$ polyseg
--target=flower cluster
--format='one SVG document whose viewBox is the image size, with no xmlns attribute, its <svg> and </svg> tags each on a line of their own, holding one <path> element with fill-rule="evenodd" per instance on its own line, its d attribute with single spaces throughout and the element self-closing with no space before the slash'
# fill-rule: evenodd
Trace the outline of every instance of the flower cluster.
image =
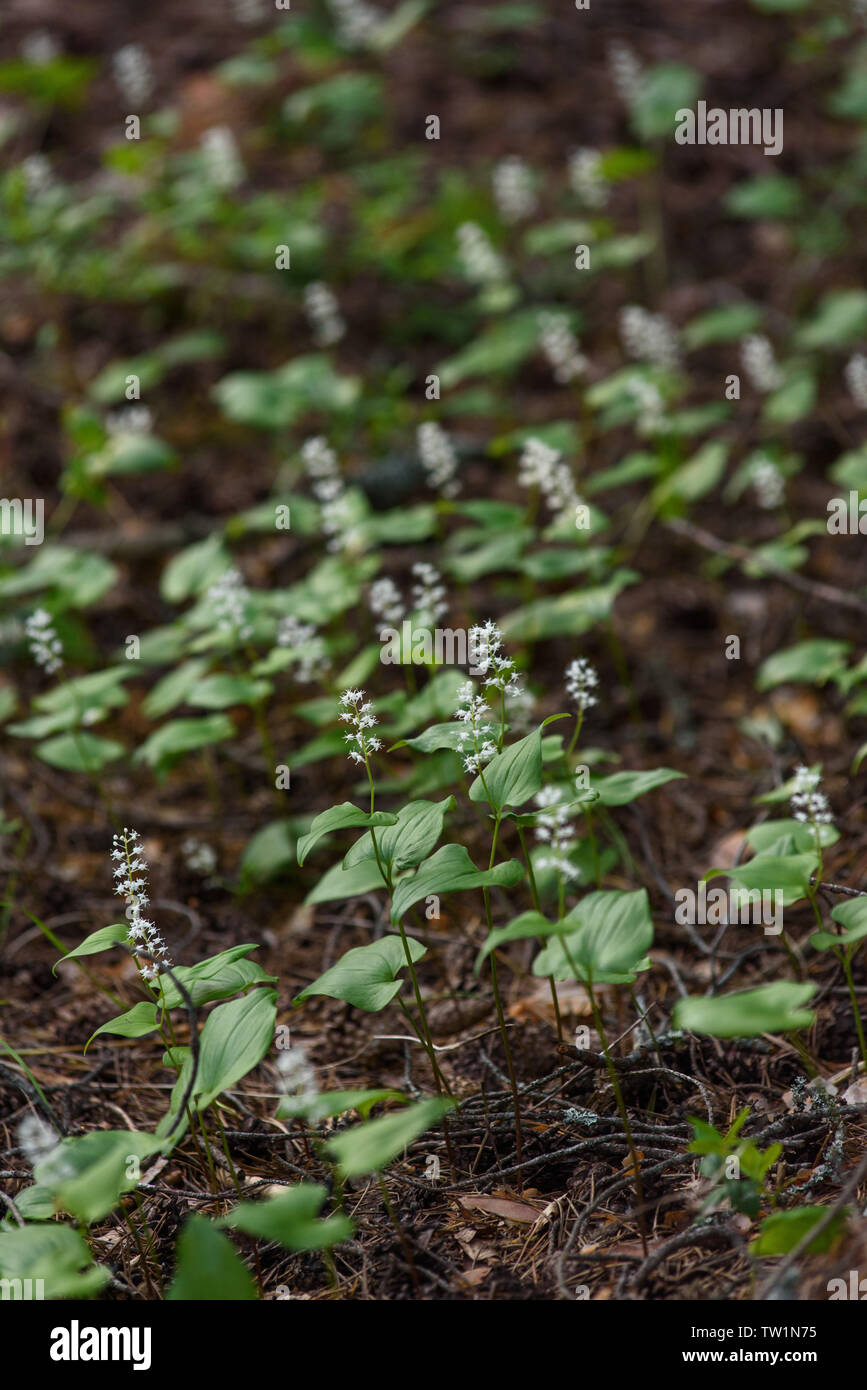
<svg viewBox="0 0 867 1390">
<path fill-rule="evenodd" d="M 581 500 L 576 490 L 571 471 L 559 451 L 553 449 L 538 438 L 532 437 L 526 441 L 519 462 L 519 484 L 528 487 L 538 487 L 550 509 L 558 516 L 580 505 Z"/>
<path fill-rule="evenodd" d="M 627 390 L 637 404 L 636 428 L 640 434 L 653 434 L 662 430 L 665 402 L 658 386 L 637 373 L 627 381 Z"/>
<path fill-rule="evenodd" d="M 490 618 L 484 624 L 471 627 L 468 634 L 468 648 L 472 665 L 477 673 L 486 677 L 483 683 L 487 687 L 493 687 L 506 695 L 515 695 L 521 689 L 515 663 L 502 653 L 502 632 Z"/>
<path fill-rule="evenodd" d="M 299 1046 L 292 1046 L 279 1051 L 276 1064 L 279 1075 L 279 1086 L 285 1097 L 281 1107 L 281 1114 L 289 1116 L 294 1115 L 305 1116 L 318 1099 L 319 1089 L 315 1071 L 304 1049 Z"/>
<path fill-rule="evenodd" d="M 321 347 L 328 347 L 339 341 L 346 333 L 346 325 L 340 313 L 336 297 L 327 285 L 320 280 L 307 285 L 304 292 L 304 308 L 311 326 L 316 344 Z"/>
<path fill-rule="evenodd" d="M 370 38 L 372 32 L 382 21 L 382 14 L 363 0 L 327 0 L 335 22 L 338 40 L 347 47 L 354 48 L 364 46 Z"/>
<path fill-rule="evenodd" d="M 321 521 L 323 530 L 328 539 L 328 550 L 337 551 L 349 541 L 354 520 L 349 511 L 349 502 L 340 473 L 336 454 L 321 435 L 308 439 L 302 447 L 301 454 L 308 475 L 314 480 L 312 490 L 321 507 Z"/>
<path fill-rule="evenodd" d="M 373 616 L 390 626 L 395 626 L 403 620 L 405 610 L 403 598 L 395 582 L 386 576 L 378 579 L 370 586 L 368 593 L 368 603 Z"/>
<path fill-rule="evenodd" d="M 862 354 L 854 354 L 847 364 L 844 373 L 847 386 L 856 404 L 863 409 L 867 409 L 867 358 Z"/>
<path fill-rule="evenodd" d="M 372 702 L 365 700 L 365 692 L 361 689 L 347 689 L 341 697 L 339 702 L 344 707 L 339 716 L 342 721 L 352 725 L 352 731 L 345 735 L 346 742 L 351 745 L 347 752 L 350 759 L 357 763 L 367 763 L 371 753 L 380 751 L 382 744 L 378 737 L 369 735 L 366 731 L 376 725 L 378 721 L 373 712 Z"/>
<path fill-rule="evenodd" d="M 484 285 L 503 281 L 506 273 L 504 262 L 495 250 L 486 234 L 478 224 L 471 222 L 464 222 L 457 229 L 458 248 L 459 256 L 467 279 L 474 283 Z"/>
<path fill-rule="evenodd" d="M 216 853 L 213 847 L 195 837 L 187 837 L 181 843 L 180 848 L 185 866 L 192 872 L 206 877 L 215 871 L 218 862 Z"/>
<path fill-rule="evenodd" d="M 63 648 L 48 612 L 41 608 L 34 611 L 25 621 L 25 631 L 31 654 L 36 664 L 45 670 L 46 674 L 52 675 L 62 667 Z"/>
<path fill-rule="evenodd" d="M 318 635 L 314 624 L 306 624 L 292 615 L 281 620 L 277 634 L 277 646 L 300 649 L 295 676 L 300 683 L 309 683 L 323 673 L 327 666 L 327 651 L 324 639 Z"/>
<path fill-rule="evenodd" d="M 760 507 L 770 510 L 780 505 L 784 499 L 785 485 L 784 477 L 774 462 L 765 456 L 755 462 L 751 471 L 752 482 Z"/>
<path fill-rule="evenodd" d="M 218 630 L 242 641 L 249 639 L 253 630 L 247 619 L 247 613 L 249 602 L 249 594 L 240 571 L 236 568 L 230 566 L 206 592 L 206 601 L 211 607 Z"/>
<path fill-rule="evenodd" d="M 580 710 L 585 711 L 597 704 L 597 698 L 594 692 L 598 686 L 598 675 L 594 667 L 584 658 L 577 658 L 570 663 L 565 672 L 565 684 L 567 692 Z"/>
<path fill-rule="evenodd" d="M 156 960 L 144 959 L 138 961 L 139 968 L 144 979 L 155 980 L 163 968 L 172 964 L 163 939 L 153 922 L 142 915 L 142 910 L 149 902 L 147 877 L 148 867 L 139 843 L 138 832 L 124 828 L 122 834 L 113 835 L 111 857 L 115 862 L 116 893 L 126 901 L 129 926 L 129 942 L 134 955 L 140 949 Z"/>
<path fill-rule="evenodd" d="M 430 486 L 446 497 L 454 497 L 460 489 L 457 480 L 458 461 L 454 448 L 446 431 L 435 420 L 420 424 L 417 431 L 417 441 L 419 456 Z"/>
<path fill-rule="evenodd" d="M 616 40 L 609 45 L 608 52 L 609 67 L 613 83 L 618 96 L 627 108 L 631 108 L 638 98 L 642 80 L 642 71 L 640 63 L 632 48 L 621 40 Z"/>
<path fill-rule="evenodd" d="M 601 172 L 601 155 L 595 149 L 581 148 L 572 153 L 569 160 L 569 179 L 572 190 L 586 207 L 593 209 L 599 209 L 605 206 L 608 198 L 608 189 Z"/>
<path fill-rule="evenodd" d="M 417 562 L 412 567 L 412 573 L 417 580 L 412 589 L 412 601 L 413 611 L 418 614 L 422 622 L 433 627 L 439 618 L 445 615 L 448 610 L 447 591 L 439 571 L 428 562 Z"/>
<path fill-rule="evenodd" d="M 567 316 L 546 311 L 539 314 L 539 344 L 543 353 L 554 370 L 555 380 L 561 384 L 566 384 L 578 377 L 586 368 L 587 360 L 581 353 L 576 339 L 570 328 Z"/>
<path fill-rule="evenodd" d="M 637 305 L 628 305 L 621 310 L 619 322 L 622 341 L 627 352 L 633 359 L 647 362 L 667 370 L 677 365 L 679 354 L 675 330 L 663 314 L 654 314 Z"/>
<path fill-rule="evenodd" d="M 741 344 L 741 362 L 753 388 L 763 394 L 770 392 L 778 388 L 782 382 L 782 375 L 776 361 L 772 346 L 768 338 L 760 334 L 752 334 L 744 338 Z"/>
<path fill-rule="evenodd" d="M 105 421 L 106 432 L 113 437 L 128 435 L 143 435 L 151 432 L 153 421 L 152 414 L 149 408 L 143 405 L 135 405 L 107 414 Z"/>
<path fill-rule="evenodd" d="M 229 191 L 237 187 L 244 179 L 244 169 L 234 134 L 227 125 L 213 127 L 204 132 L 200 140 L 200 144 L 206 176 L 213 186 L 223 191 Z"/>
<path fill-rule="evenodd" d="M 503 221 L 510 224 L 516 223 L 532 215 L 537 205 L 537 200 L 532 171 L 525 161 L 515 156 L 511 156 L 501 160 L 494 168 L 492 181 L 495 200 Z"/>
<path fill-rule="evenodd" d="M 580 873 L 568 857 L 576 843 L 571 822 L 571 809 L 564 801 L 564 789 L 553 785 L 544 788 L 536 795 L 535 802 L 539 810 L 536 823 L 535 834 L 537 840 L 550 847 L 550 852 L 537 858 L 535 862 L 539 869 L 553 869 L 569 882 L 578 877 Z"/>
<path fill-rule="evenodd" d="M 134 110 L 144 105 L 152 93 L 154 84 L 152 68 L 146 51 L 139 44 L 129 43 L 115 52 L 112 59 L 112 63 L 115 80 L 122 95 Z"/>
<path fill-rule="evenodd" d="M 490 721 L 492 713 L 486 698 L 477 694 L 472 681 L 467 681 L 457 692 L 458 707 L 455 712 L 455 719 L 467 726 L 458 735 L 460 750 L 464 755 L 464 767 L 467 772 L 478 773 L 483 763 L 487 763 L 497 752 L 495 727 Z M 469 753 L 467 745 L 472 742 L 473 751 Z"/>
<path fill-rule="evenodd" d="M 799 765 L 795 771 L 794 784 L 790 799 L 790 804 L 793 817 L 800 822 L 817 825 L 830 823 L 832 818 L 827 797 L 819 790 L 820 775 L 804 765 Z"/>
</svg>

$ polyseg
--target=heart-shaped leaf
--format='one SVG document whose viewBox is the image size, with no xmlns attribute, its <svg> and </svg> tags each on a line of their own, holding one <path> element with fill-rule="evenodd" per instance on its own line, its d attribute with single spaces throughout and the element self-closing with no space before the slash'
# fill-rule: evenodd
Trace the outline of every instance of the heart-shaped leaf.
<svg viewBox="0 0 867 1390">
<path fill-rule="evenodd" d="M 415 874 L 400 881 L 395 888 L 392 906 L 392 920 L 396 922 L 417 902 L 431 894 L 440 894 L 497 885 L 511 888 L 524 877 L 524 867 L 518 860 L 508 860 L 488 870 L 478 870 L 471 860 L 464 845 L 447 844 L 420 865 Z"/>
<path fill-rule="evenodd" d="M 219 1226 L 242 1230 L 245 1234 L 267 1241 L 275 1241 L 292 1250 L 299 1251 L 326 1249 L 350 1237 L 354 1229 L 352 1221 L 341 1212 L 321 1221 L 318 1216 L 327 1195 L 326 1188 L 318 1184 L 302 1183 L 288 1188 L 277 1196 L 266 1201 L 241 1203 L 215 1224 Z"/>
<path fill-rule="evenodd" d="M 392 1161 L 414 1140 L 442 1118 L 455 1103 L 452 1099 L 442 1097 L 432 1097 L 400 1111 L 386 1115 L 344 1131 L 325 1145 L 336 1161 L 340 1178 L 345 1179 L 380 1171 Z"/>
<path fill-rule="evenodd" d="M 376 1012 L 386 1007 L 400 990 L 403 982 L 397 978 L 398 972 L 407 965 L 406 954 L 399 936 L 387 936 L 378 941 L 350 950 L 332 967 L 298 994 L 293 1001 L 296 1005 L 309 996 L 319 994 L 342 1000 L 367 1011 Z M 426 954 L 427 948 L 413 938 L 407 937 L 409 951 L 414 964 Z"/>
<path fill-rule="evenodd" d="M 811 1026 L 816 1015 L 804 1006 L 815 992 L 816 984 L 778 981 L 764 986 L 715 998 L 705 997 L 691 997 L 680 1000 L 673 1011 L 673 1023 L 676 1028 L 717 1037 L 752 1037 L 767 1033 L 785 1032 Z"/>
<path fill-rule="evenodd" d="M 354 829 L 396 824 L 398 818 L 395 813 L 380 812 L 368 813 L 348 801 L 320 813 L 314 818 L 309 832 L 298 841 L 297 852 L 298 862 L 301 866 L 315 844 L 327 834 L 344 829 Z"/>
</svg>

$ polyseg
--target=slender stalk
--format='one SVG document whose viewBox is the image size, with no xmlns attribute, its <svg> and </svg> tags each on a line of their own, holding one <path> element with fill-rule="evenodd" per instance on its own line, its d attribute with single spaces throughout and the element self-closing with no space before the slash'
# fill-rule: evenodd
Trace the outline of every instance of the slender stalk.
<svg viewBox="0 0 867 1390">
<path fill-rule="evenodd" d="M 845 975 L 858 1036 L 862 1060 L 867 1074 L 867 1049 L 853 977 L 851 965 L 851 958 L 848 952 L 844 949 L 840 956 L 841 962 Z"/>
<path fill-rule="evenodd" d="M 540 901 L 532 861 L 525 838 L 523 827 L 518 824 L 517 828 L 524 858 L 527 867 L 532 899 L 535 910 L 541 913 Z M 548 977 L 556 1021 L 558 1044 L 563 1046 L 564 1040 L 562 1018 L 560 1010 L 555 978 L 552 974 Z"/>
<path fill-rule="evenodd" d="M 516 1155 L 519 1169 L 523 1161 L 523 1146 L 520 1113 L 520 1105 L 516 1077 L 499 986 L 496 959 L 496 952 L 492 951 L 489 956 L 492 984 L 499 1027 L 504 1048 L 513 1101 L 516 1133 Z M 489 865 L 491 869 L 494 863 L 502 811 L 497 810 Z M 493 930 L 489 888 L 483 887 L 483 897 L 489 935 Z M 523 1179 L 519 1172 L 519 1189 L 522 1189 Z"/>
</svg>

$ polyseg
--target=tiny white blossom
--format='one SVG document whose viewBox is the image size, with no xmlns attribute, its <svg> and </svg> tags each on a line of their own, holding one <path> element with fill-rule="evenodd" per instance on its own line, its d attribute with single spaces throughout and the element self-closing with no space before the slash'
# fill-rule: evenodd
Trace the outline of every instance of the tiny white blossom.
<svg viewBox="0 0 867 1390">
<path fill-rule="evenodd" d="M 384 18 L 383 14 L 364 0 L 328 0 L 328 6 L 335 22 L 338 40 L 347 47 L 354 48 L 364 47 L 370 39 L 373 32 Z"/>
<path fill-rule="evenodd" d="M 404 600 L 396 584 L 391 578 L 385 576 L 376 580 L 368 589 L 368 604 L 374 618 L 381 620 L 390 626 L 394 626 L 402 622 L 405 612 Z"/>
<path fill-rule="evenodd" d="M 212 874 L 217 866 L 217 856 L 213 847 L 195 837 L 187 837 L 181 843 L 180 849 L 186 867 L 193 872 L 205 876 Z"/>
<path fill-rule="evenodd" d="M 55 185 L 54 177 L 50 162 L 47 157 L 39 153 L 26 157 L 19 166 L 24 176 L 28 197 L 34 200 L 49 192 Z"/>
<path fill-rule="evenodd" d="M 534 798 L 538 811 L 535 832 L 536 840 L 549 847 L 549 852 L 537 857 L 535 862 L 539 869 L 549 868 L 554 870 L 569 882 L 579 876 L 579 872 L 568 857 L 577 842 L 571 824 L 572 808 L 564 804 L 564 790 L 557 786 L 552 785 L 542 789 Z"/>
<path fill-rule="evenodd" d="M 537 487 L 552 511 L 559 516 L 572 511 L 582 503 L 576 489 L 570 468 L 563 460 L 560 452 L 552 448 L 536 437 L 531 437 L 526 441 L 519 462 L 519 483 L 526 487 Z"/>
<path fill-rule="evenodd" d="M 615 40 L 608 48 L 609 67 L 615 89 L 621 101 L 627 108 L 631 109 L 638 97 L 642 81 L 642 70 L 638 59 L 631 47 L 621 40 Z"/>
<path fill-rule="evenodd" d="M 372 702 L 366 700 L 363 689 L 347 689 L 341 697 L 339 702 L 343 708 L 338 717 L 351 726 L 345 738 L 348 745 L 347 756 L 356 763 L 367 763 L 371 753 L 380 751 L 383 745 L 378 737 L 369 735 L 367 731 L 379 722 L 374 714 Z"/>
<path fill-rule="evenodd" d="M 417 443 L 419 456 L 430 486 L 447 497 L 454 497 L 460 488 L 457 479 L 458 462 L 454 448 L 446 431 L 436 421 L 428 421 L 419 425 L 417 432 Z"/>
<path fill-rule="evenodd" d="M 247 619 L 249 600 L 249 593 L 239 569 L 231 567 L 207 590 L 205 597 L 212 610 L 218 630 L 242 641 L 247 640 L 252 634 L 253 630 Z"/>
<path fill-rule="evenodd" d="M 769 458 L 763 457 L 755 461 L 751 471 L 752 482 L 760 506 L 764 509 L 770 510 L 779 506 L 783 501 L 785 493 L 785 479 L 775 463 Z"/>
<path fill-rule="evenodd" d="M 667 318 L 661 314 L 654 314 L 637 305 L 629 305 L 622 309 L 620 315 L 620 333 L 627 353 L 635 360 L 647 362 L 664 369 L 672 368 L 677 365 L 679 354 L 675 331 Z"/>
<path fill-rule="evenodd" d="M 44 29 L 34 31 L 26 36 L 20 44 L 19 50 L 25 61 L 35 66 L 47 66 L 61 56 L 62 49 L 59 42 L 54 35 Z"/>
<path fill-rule="evenodd" d="M 658 387 L 646 378 L 636 373 L 625 383 L 627 390 L 637 404 L 636 427 L 639 433 L 650 435 L 660 432 L 664 426 L 664 417 L 665 401 Z"/>
<path fill-rule="evenodd" d="M 593 692 L 598 688 L 598 673 L 585 658 L 577 658 L 570 663 L 565 672 L 565 684 L 567 692 L 576 704 L 577 708 L 583 711 L 597 705 L 597 697 Z"/>
<path fill-rule="evenodd" d="M 139 842 L 139 833 L 125 827 L 122 833 L 113 835 L 111 857 L 117 863 L 114 869 L 115 891 L 126 902 L 129 927 L 129 942 L 134 955 L 137 947 L 155 960 L 144 958 L 137 961 L 142 977 L 155 981 L 166 965 L 171 969 L 172 962 L 164 941 L 154 923 L 142 915 L 142 910 L 149 903 L 147 875 L 148 866 Z"/>
<path fill-rule="evenodd" d="M 325 282 L 317 281 L 306 285 L 304 292 L 304 307 L 313 332 L 314 338 L 318 346 L 327 347 L 336 343 L 345 335 L 346 325 L 340 313 L 336 298 Z"/>
<path fill-rule="evenodd" d="M 608 200 L 608 187 L 601 173 L 601 157 L 598 151 L 582 147 L 571 154 L 569 162 L 569 177 L 571 188 L 585 206 L 591 209 L 602 209 Z"/>
<path fill-rule="evenodd" d="M 145 104 L 152 93 L 154 84 L 152 70 L 148 54 L 140 44 L 131 43 L 125 45 L 114 53 L 112 63 L 115 80 L 123 96 L 135 110 Z"/>
<path fill-rule="evenodd" d="M 771 343 L 765 335 L 753 334 L 744 338 L 741 344 L 741 359 L 743 367 L 754 389 L 764 395 L 778 388 L 782 384 L 783 376 L 777 364 Z"/>
<path fill-rule="evenodd" d="M 105 421 L 105 426 L 108 433 L 112 436 L 135 435 L 143 435 L 151 432 L 153 423 L 152 414 L 149 408 L 143 405 L 131 405 L 120 410 L 107 414 Z"/>
<path fill-rule="evenodd" d="M 200 144 L 207 178 L 215 187 L 223 191 L 229 191 L 237 187 L 244 179 L 244 169 L 234 134 L 228 126 L 214 126 L 202 134 Z"/>
<path fill-rule="evenodd" d="M 537 200 L 532 172 L 528 164 L 514 155 L 500 161 L 495 167 L 493 173 L 493 190 L 498 209 L 504 222 L 512 224 L 523 220 L 532 215 L 537 205 Z"/>
<path fill-rule="evenodd" d="M 794 785 L 790 800 L 793 818 L 801 822 L 817 825 L 830 823 L 832 818 L 827 798 L 819 789 L 821 776 L 804 765 L 799 765 L 795 771 Z"/>
<path fill-rule="evenodd" d="M 33 659 L 49 676 L 62 668 L 63 647 L 54 627 L 49 613 L 41 608 L 34 611 L 25 621 L 25 632 Z"/>
<path fill-rule="evenodd" d="M 59 1147 L 60 1137 L 51 1125 L 34 1112 L 27 1112 L 18 1125 L 18 1142 L 30 1167 L 35 1168 Z"/>
<path fill-rule="evenodd" d="M 539 314 L 539 343 L 543 353 L 554 370 L 555 380 L 561 384 L 566 384 L 580 376 L 587 366 L 587 360 L 580 351 L 577 340 L 571 330 L 566 315 L 546 311 Z"/>
<path fill-rule="evenodd" d="M 279 1075 L 279 1086 L 285 1097 L 282 1107 L 282 1113 L 288 1115 L 294 1113 L 302 1117 L 316 1101 L 319 1094 L 319 1089 L 315 1070 L 309 1060 L 303 1047 L 295 1045 L 278 1052 L 276 1064 Z"/>
<path fill-rule="evenodd" d="M 417 581 L 412 588 L 412 604 L 414 612 L 418 614 L 421 620 L 429 626 L 435 626 L 438 619 L 445 615 L 448 610 L 447 591 L 440 574 L 433 565 L 426 562 L 418 562 L 412 566 L 412 572 Z"/>
<path fill-rule="evenodd" d="M 491 284 L 503 281 L 506 276 L 505 263 L 495 250 L 486 234 L 478 224 L 471 222 L 465 222 L 458 227 L 457 234 L 459 256 L 466 278 L 472 282 L 482 285 Z"/>
<path fill-rule="evenodd" d="M 301 683 L 308 683 L 324 674 L 328 664 L 326 642 L 318 633 L 314 624 L 306 624 L 297 619 L 293 614 L 281 620 L 277 634 L 277 646 L 299 649 L 295 678 Z"/>
</svg>

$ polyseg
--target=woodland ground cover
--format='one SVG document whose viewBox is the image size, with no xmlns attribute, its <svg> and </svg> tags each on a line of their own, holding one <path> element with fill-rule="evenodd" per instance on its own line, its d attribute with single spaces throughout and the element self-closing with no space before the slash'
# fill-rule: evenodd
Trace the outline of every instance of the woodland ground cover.
<svg viewBox="0 0 867 1390">
<path fill-rule="evenodd" d="M 848 1298 L 865 1256 L 865 757 L 867 573 L 860 536 L 867 489 L 867 291 L 863 287 L 867 33 L 863 6 L 785 0 L 624 14 L 520 4 L 186 3 L 183 31 L 160 5 L 127 30 L 96 0 L 71 13 L 47 4 L 38 29 L 20 7 L 0 31 L 0 372 L 4 424 L 0 510 L 0 1142 L 0 1276 L 17 1296 L 34 1280 L 48 1299 L 655 1299 Z"/>
</svg>

